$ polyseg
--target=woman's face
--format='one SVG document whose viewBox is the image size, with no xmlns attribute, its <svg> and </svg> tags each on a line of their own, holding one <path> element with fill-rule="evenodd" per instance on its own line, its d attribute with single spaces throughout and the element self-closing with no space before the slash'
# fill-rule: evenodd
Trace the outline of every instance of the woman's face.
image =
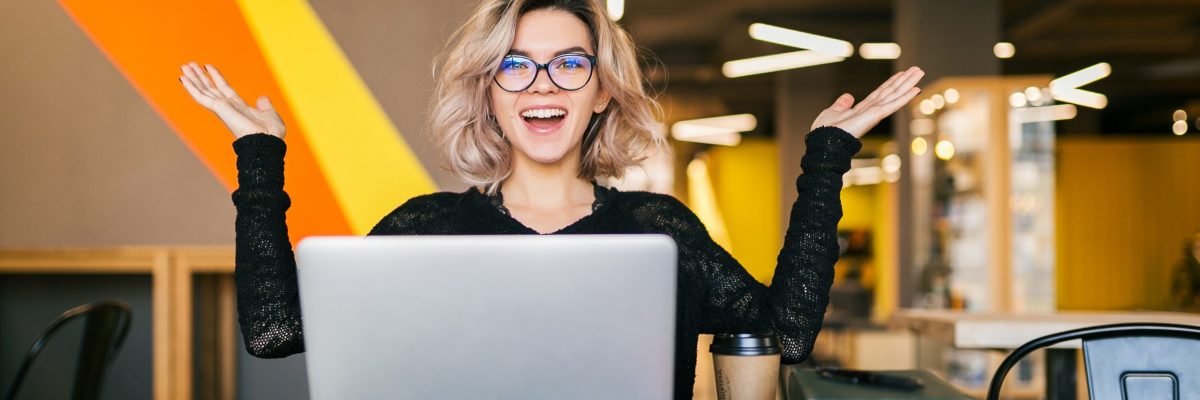
<svg viewBox="0 0 1200 400">
<path fill-rule="evenodd" d="M 521 158 L 543 164 L 551 164 L 563 161 L 565 157 L 579 154 L 579 147 L 592 114 L 601 111 L 607 106 L 608 96 L 600 87 L 596 68 L 592 68 L 592 78 L 582 88 L 572 91 L 562 90 L 551 81 L 546 70 L 538 71 L 536 79 L 527 89 L 517 92 L 507 92 L 493 82 L 490 88 L 492 110 L 503 133 L 514 149 L 514 160 Z M 580 54 L 595 55 L 588 29 L 582 21 L 570 13 L 554 9 L 530 11 L 520 18 L 509 54 L 527 57 L 541 65 L 562 54 Z"/>
</svg>

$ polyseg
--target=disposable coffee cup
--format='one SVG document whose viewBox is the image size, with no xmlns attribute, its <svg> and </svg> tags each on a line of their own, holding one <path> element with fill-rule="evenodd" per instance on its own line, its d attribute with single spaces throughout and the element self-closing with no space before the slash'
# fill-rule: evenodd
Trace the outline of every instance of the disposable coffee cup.
<svg viewBox="0 0 1200 400">
<path fill-rule="evenodd" d="M 747 333 L 740 334 L 719 334 L 714 336 L 710 349 L 713 356 L 717 392 L 719 400 L 776 400 L 778 388 L 778 375 L 780 366 L 781 348 L 779 341 L 775 336 Z"/>
</svg>

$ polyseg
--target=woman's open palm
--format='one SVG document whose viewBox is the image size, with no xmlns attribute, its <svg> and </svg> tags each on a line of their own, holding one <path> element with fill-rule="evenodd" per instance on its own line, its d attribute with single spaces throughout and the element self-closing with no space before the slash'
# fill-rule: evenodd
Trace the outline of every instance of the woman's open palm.
<svg viewBox="0 0 1200 400">
<path fill-rule="evenodd" d="M 832 106 L 822 111 L 812 125 L 812 129 L 824 126 L 831 126 L 840 128 L 859 139 L 883 119 L 889 116 L 910 102 L 921 91 L 915 86 L 924 75 L 923 71 L 915 66 L 894 75 L 860 102 L 856 106 L 853 96 L 847 93 L 840 96 Z"/>
<path fill-rule="evenodd" d="M 184 76 L 180 77 L 181 83 L 196 102 L 215 114 L 237 138 L 256 133 L 266 133 L 283 139 L 285 132 L 285 127 L 281 118 L 265 95 L 257 99 L 257 108 L 247 105 L 225 80 L 214 66 L 206 65 L 204 71 L 195 62 L 180 66 Z M 211 80 L 205 71 L 211 74 Z"/>
</svg>

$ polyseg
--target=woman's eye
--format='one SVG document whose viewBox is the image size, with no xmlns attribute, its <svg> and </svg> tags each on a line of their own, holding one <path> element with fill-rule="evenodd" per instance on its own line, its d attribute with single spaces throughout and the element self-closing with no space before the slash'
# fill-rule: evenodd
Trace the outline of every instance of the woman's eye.
<svg viewBox="0 0 1200 400">
<path fill-rule="evenodd" d="M 574 70 L 578 69 L 583 68 L 582 63 L 576 60 L 566 60 L 559 64 L 559 69 Z"/>
<path fill-rule="evenodd" d="M 513 61 L 504 61 L 501 65 L 501 69 L 508 71 L 519 71 L 527 69 L 527 65 L 519 61 L 511 60 Z"/>
</svg>

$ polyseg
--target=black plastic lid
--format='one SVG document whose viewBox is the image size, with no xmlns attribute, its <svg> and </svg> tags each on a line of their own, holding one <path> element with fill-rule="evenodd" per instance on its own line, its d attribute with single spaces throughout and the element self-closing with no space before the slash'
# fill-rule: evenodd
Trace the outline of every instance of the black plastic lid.
<svg viewBox="0 0 1200 400">
<path fill-rule="evenodd" d="M 710 347 L 710 352 L 715 354 L 745 356 L 772 355 L 781 353 L 781 347 L 779 341 L 775 336 L 769 335 L 749 333 L 743 333 L 739 334 L 716 334 Z"/>
</svg>

